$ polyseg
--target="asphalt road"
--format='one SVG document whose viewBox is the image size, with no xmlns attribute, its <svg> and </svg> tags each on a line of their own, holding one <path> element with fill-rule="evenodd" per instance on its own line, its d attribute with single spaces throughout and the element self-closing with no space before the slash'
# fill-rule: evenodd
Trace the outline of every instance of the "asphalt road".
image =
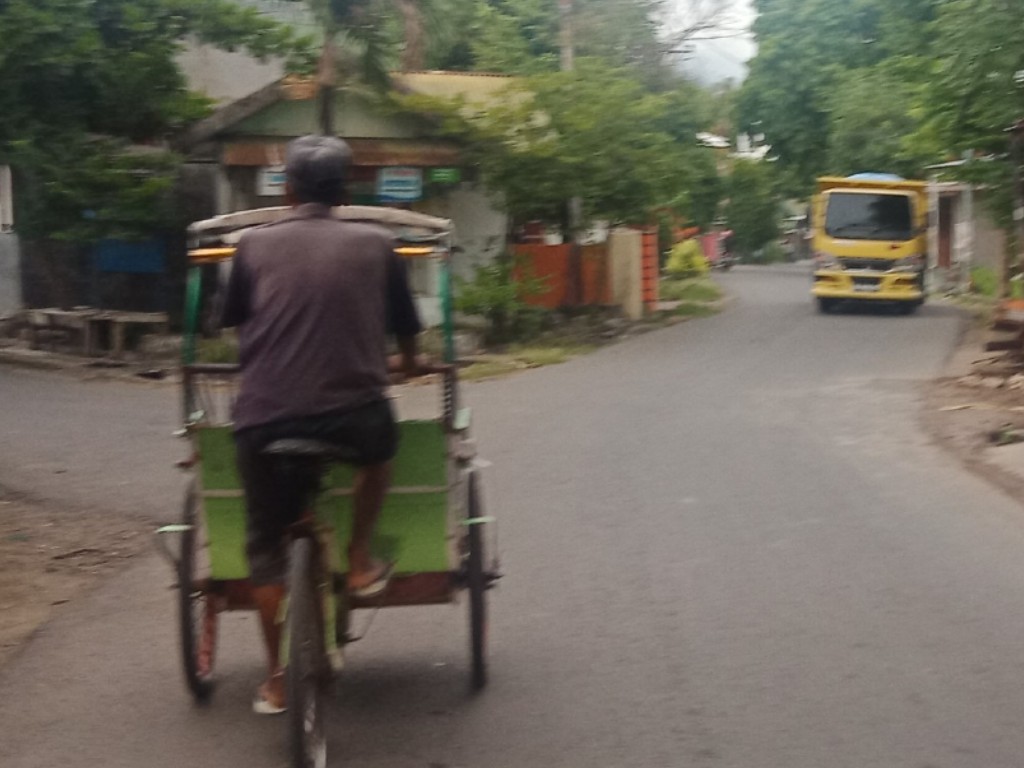
<svg viewBox="0 0 1024 768">
<path fill-rule="evenodd" d="M 465 606 L 384 611 L 351 655 L 332 713 L 332 765 L 360 768 L 587 768 L 594 766 L 765 768 L 1020 768 L 1024 759 L 1024 514 L 1016 504 L 964 470 L 925 437 L 918 425 L 920 383 L 938 374 L 960 333 L 960 319 L 952 309 L 930 306 L 911 318 L 885 314 L 815 315 L 804 273 L 785 269 L 739 269 L 721 278 L 736 300 L 720 315 L 639 337 L 570 363 L 468 388 L 481 450 L 494 463 L 484 476 L 489 511 L 498 516 L 506 580 L 493 595 L 491 687 L 479 697 L 468 696 Z M 246 615 L 227 616 L 219 666 L 222 681 L 211 707 L 193 707 L 180 681 L 168 572 L 151 556 L 61 613 L 0 676 L 0 766 L 282 767 L 286 761 L 283 723 L 249 715 L 247 702 L 262 672 L 253 619 Z M 166 466 L 180 448 L 165 436 L 174 425 L 174 393 L 166 388 L 84 384 L 53 376 L 0 370 L 0 479 L 38 483 L 51 499 L 103 504 L 163 520 L 174 509 L 181 482 Z M 92 474 L 105 469 L 116 479 L 102 484 Z"/>
</svg>

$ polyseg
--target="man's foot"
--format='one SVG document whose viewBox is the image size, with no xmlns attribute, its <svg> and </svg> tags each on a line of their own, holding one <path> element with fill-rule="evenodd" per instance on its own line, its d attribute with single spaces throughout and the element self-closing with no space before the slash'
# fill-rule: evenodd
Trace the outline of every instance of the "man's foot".
<svg viewBox="0 0 1024 768">
<path fill-rule="evenodd" d="M 259 687 L 252 706 L 255 713 L 264 715 L 279 714 L 286 711 L 284 676 L 283 671 L 277 671 Z"/>
<path fill-rule="evenodd" d="M 347 576 L 347 590 L 350 596 L 358 598 L 371 598 L 382 594 L 386 589 L 393 573 L 395 564 L 391 562 L 386 562 L 370 559 L 367 568 L 358 570 L 353 565 Z"/>
</svg>

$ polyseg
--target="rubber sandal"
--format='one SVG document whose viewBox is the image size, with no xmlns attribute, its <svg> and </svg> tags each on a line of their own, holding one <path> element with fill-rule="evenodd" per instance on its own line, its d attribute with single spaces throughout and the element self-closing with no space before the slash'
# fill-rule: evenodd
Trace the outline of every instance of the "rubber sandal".
<svg viewBox="0 0 1024 768">
<path fill-rule="evenodd" d="M 252 703 L 252 709 L 255 714 L 264 715 L 272 715 L 281 714 L 286 711 L 286 707 L 280 707 L 271 703 L 265 696 L 263 690 L 263 684 L 257 691 Z"/>
<path fill-rule="evenodd" d="M 367 599 L 376 597 L 382 594 L 387 588 L 394 573 L 395 567 L 395 562 L 386 562 L 380 574 L 370 583 L 362 587 L 355 589 L 349 589 L 348 593 L 350 597 L 361 599 Z"/>
</svg>

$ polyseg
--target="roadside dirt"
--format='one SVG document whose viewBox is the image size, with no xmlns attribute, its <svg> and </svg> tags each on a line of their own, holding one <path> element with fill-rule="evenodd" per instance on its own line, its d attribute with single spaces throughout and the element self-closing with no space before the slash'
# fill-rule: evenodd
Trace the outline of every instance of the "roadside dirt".
<svg viewBox="0 0 1024 768">
<path fill-rule="evenodd" d="M 70 513 L 66 510 L 56 511 L 43 504 L 15 494 L 0 487 L 0 617 L 0 665 L 10 659 L 35 630 L 63 605 L 107 575 L 116 571 L 149 545 L 147 526 L 100 513 Z"/>
<path fill-rule="evenodd" d="M 998 446 L 992 441 L 995 435 L 1024 429 L 1024 413 L 1017 409 L 1024 409 L 1024 392 L 1001 389 L 982 389 L 964 385 L 956 379 L 942 379 L 931 384 L 926 399 L 926 410 L 922 418 L 926 427 L 935 440 L 961 460 L 965 466 L 994 484 L 1024 506 L 1024 463 L 1018 472 L 1008 470 L 993 459 L 1008 446 Z"/>
</svg>

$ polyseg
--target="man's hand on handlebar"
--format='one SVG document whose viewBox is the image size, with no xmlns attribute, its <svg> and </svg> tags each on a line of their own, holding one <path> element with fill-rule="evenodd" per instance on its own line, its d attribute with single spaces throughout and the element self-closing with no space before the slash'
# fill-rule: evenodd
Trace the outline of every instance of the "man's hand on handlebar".
<svg viewBox="0 0 1024 768">
<path fill-rule="evenodd" d="M 401 354 L 388 357 L 388 372 L 393 383 L 401 383 L 407 380 L 437 373 L 445 373 L 453 369 L 452 365 L 434 362 L 430 360 L 425 356 L 417 355 L 411 358 Z"/>
</svg>

